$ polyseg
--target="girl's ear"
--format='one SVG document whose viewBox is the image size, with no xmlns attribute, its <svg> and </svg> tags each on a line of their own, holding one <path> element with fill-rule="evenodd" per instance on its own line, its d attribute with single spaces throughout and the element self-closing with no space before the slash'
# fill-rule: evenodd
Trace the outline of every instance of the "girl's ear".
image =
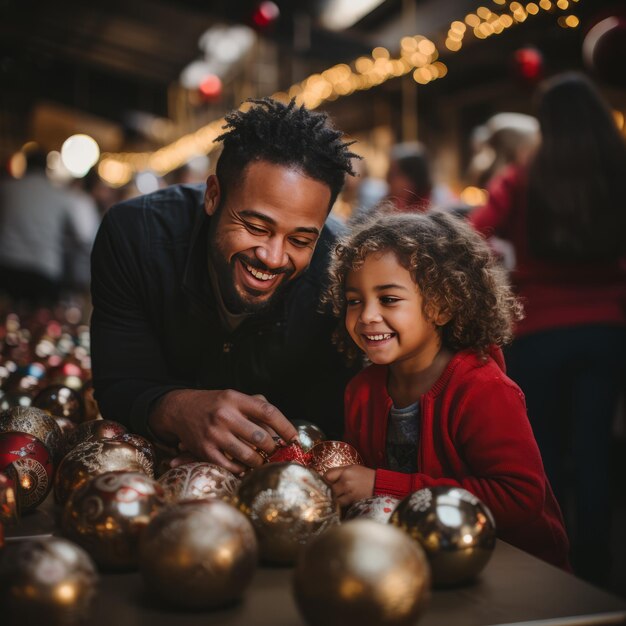
<svg viewBox="0 0 626 626">
<path fill-rule="evenodd" d="M 437 304 L 433 303 L 428 303 L 425 308 L 425 313 L 427 317 L 434 325 L 439 327 L 443 326 L 449 322 L 452 317 L 452 313 L 446 308 L 440 308 Z"/>
</svg>

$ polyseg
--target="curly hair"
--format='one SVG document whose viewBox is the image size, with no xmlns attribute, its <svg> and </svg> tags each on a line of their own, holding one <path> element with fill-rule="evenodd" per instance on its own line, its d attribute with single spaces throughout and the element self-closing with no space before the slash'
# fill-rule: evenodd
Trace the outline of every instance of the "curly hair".
<svg viewBox="0 0 626 626">
<path fill-rule="evenodd" d="M 512 292 L 504 270 L 497 264 L 484 240 L 461 218 L 439 211 L 405 214 L 390 213 L 390 207 L 380 207 L 376 215 L 363 223 L 336 244 L 329 269 L 329 284 L 323 298 L 324 303 L 330 303 L 335 316 L 345 317 L 346 303 L 344 291 L 345 281 L 349 271 L 358 269 L 370 254 L 391 252 L 395 254 L 400 264 L 409 271 L 423 298 L 425 317 L 431 320 L 436 311 L 447 313 L 451 318 L 441 329 L 442 345 L 455 352 L 464 349 L 472 349 L 483 356 L 493 344 L 501 346 L 511 341 L 513 323 L 522 318 L 522 307 Z M 335 338 L 340 350 L 353 360 L 357 350 L 346 329 L 341 324 Z"/>
<path fill-rule="evenodd" d="M 225 132 L 214 140 L 223 142 L 223 149 L 216 167 L 216 175 L 222 186 L 222 194 L 238 182 L 250 163 L 262 160 L 295 168 L 310 177 L 327 185 L 331 189 L 330 210 L 343 186 L 346 174 L 355 175 L 350 159 L 361 158 L 347 149 L 354 141 L 342 142 L 343 133 L 333 127 L 326 114 L 313 112 L 303 106 L 297 107 L 294 98 L 287 105 L 269 98 L 248 100 L 253 106 L 244 111 L 236 110 L 226 116 Z"/>
</svg>

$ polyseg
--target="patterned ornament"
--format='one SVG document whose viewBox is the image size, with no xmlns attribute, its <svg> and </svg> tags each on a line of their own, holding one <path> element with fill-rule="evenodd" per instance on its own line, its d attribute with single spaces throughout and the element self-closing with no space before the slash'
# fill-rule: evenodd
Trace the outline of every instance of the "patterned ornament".
<svg viewBox="0 0 626 626">
<path fill-rule="evenodd" d="M 150 478 L 154 477 L 154 461 L 135 446 L 128 442 L 104 439 L 96 441 L 88 441 L 73 448 L 63 459 L 56 472 L 54 489 L 56 501 L 62 504 L 66 502 L 72 492 L 88 479 L 103 473 L 111 471 L 119 471 L 142 472 Z"/>
<path fill-rule="evenodd" d="M 30 434 L 15 432 L 0 433 L 0 471 L 4 472 L 17 486 L 16 494 L 19 501 L 20 510 L 24 512 L 34 509 L 45 499 L 51 489 L 54 468 L 50 453 L 40 440 Z"/>
<path fill-rule="evenodd" d="M 139 564 L 141 573 L 148 589 L 157 597 L 177 606 L 190 609 L 211 608 L 230 603 L 240 598 L 251 581 L 257 562 L 257 543 L 254 530 L 247 517 L 231 505 L 219 500 L 188 501 L 162 511 L 153 518 L 141 535 Z"/>
<path fill-rule="evenodd" d="M 269 463 L 282 462 L 294 462 L 306 467 L 310 464 L 312 458 L 310 453 L 304 451 L 303 447 L 297 442 L 293 442 L 285 446 L 278 446 L 274 453 L 269 457 L 268 461 Z"/>
<path fill-rule="evenodd" d="M 52 457 L 54 463 L 58 464 L 62 458 L 65 447 L 65 442 L 61 429 L 52 416 L 40 409 L 33 407 L 14 407 L 0 414 L 0 433 L 13 432 L 31 434 L 45 445 Z"/>
<path fill-rule="evenodd" d="M 71 496 L 64 507 L 61 525 L 63 534 L 83 547 L 102 568 L 120 570 L 133 568 L 137 565 L 139 536 L 152 517 L 166 505 L 162 488 L 156 481 L 142 473 L 121 471 L 110 471 L 99 475 L 82 484 Z"/>
<path fill-rule="evenodd" d="M 310 451 L 311 457 L 310 467 L 322 475 L 332 468 L 353 465 L 363 465 L 363 461 L 355 448 L 346 442 L 338 441 L 324 441 L 314 446 Z"/>
<path fill-rule="evenodd" d="M 339 523 L 339 506 L 335 501 L 329 488 L 319 475 L 309 469 L 294 463 L 270 463 L 257 468 L 243 478 L 237 497 L 237 507 L 249 517 L 256 532 L 262 559 L 266 562 L 280 564 L 289 564 L 294 562 L 300 549 L 313 537 Z"/>
<path fill-rule="evenodd" d="M 395 508 L 400 501 L 400 499 L 385 495 L 380 495 L 367 498 L 354 502 L 347 510 L 344 517 L 344 521 L 348 521 L 352 519 L 368 519 L 385 524 L 388 522 Z"/>
<path fill-rule="evenodd" d="M 297 604 L 308 626 L 410 626 L 414 625 L 428 600 L 430 591 L 429 565 L 422 549 L 396 528 L 369 520 L 354 520 L 333 528 L 315 538 L 305 547 L 294 572 L 294 593 Z"/>
<path fill-rule="evenodd" d="M 217 465 L 204 462 L 192 462 L 170 469 L 158 478 L 158 482 L 163 487 L 166 499 L 173 503 L 188 500 L 197 500 L 214 498 L 232 501 L 236 495 L 240 482 L 231 472 Z"/>
<path fill-rule="evenodd" d="M 474 579 L 485 566 L 491 557 L 495 546 L 496 534 L 495 524 L 492 514 L 485 504 L 472 494 L 464 489 L 456 487 L 433 487 L 419 490 L 408 496 L 400 502 L 391 517 L 390 523 L 402 529 L 422 546 L 430 562 L 434 585 L 447 586 L 463 583 Z"/>
</svg>

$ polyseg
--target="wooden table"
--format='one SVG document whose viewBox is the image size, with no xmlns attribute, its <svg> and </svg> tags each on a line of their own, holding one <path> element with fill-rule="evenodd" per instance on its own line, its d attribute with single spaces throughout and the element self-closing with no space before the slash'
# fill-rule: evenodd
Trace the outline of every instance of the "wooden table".
<svg viewBox="0 0 626 626">
<path fill-rule="evenodd" d="M 455 589 L 433 591 L 431 599 L 419 621 L 419 626 L 529 625 L 540 626 L 615 624 L 626 623 L 626 601 L 598 589 L 499 540 L 492 558 L 475 583 Z M 184 612 L 164 607 L 146 593 L 139 573 L 101 574 L 99 588 L 88 625 L 101 626 L 304 626 L 291 593 L 292 568 L 272 568 L 260 566 L 241 603 L 225 609 L 201 612 Z M 54 509 L 48 501 L 32 514 L 25 516 L 18 527 L 8 530 L 7 536 L 10 542 L 34 535 L 55 533 Z"/>
</svg>

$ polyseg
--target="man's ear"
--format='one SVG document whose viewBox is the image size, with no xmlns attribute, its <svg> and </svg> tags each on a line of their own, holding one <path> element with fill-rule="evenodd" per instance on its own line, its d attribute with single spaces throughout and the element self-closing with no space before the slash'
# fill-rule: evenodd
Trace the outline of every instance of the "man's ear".
<svg viewBox="0 0 626 626">
<path fill-rule="evenodd" d="M 206 214 L 210 216 L 214 215 L 219 206 L 221 195 L 219 182 L 216 175 L 212 174 L 207 178 L 206 189 L 204 199 L 204 206 Z"/>
</svg>

